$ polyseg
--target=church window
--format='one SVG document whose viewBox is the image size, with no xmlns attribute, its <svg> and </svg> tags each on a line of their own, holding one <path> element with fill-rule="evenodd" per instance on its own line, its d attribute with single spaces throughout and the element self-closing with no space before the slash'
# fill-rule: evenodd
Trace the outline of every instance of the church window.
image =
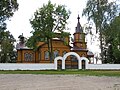
<svg viewBox="0 0 120 90">
<path fill-rule="evenodd" d="M 80 47 L 83 47 L 83 44 L 80 44 Z"/>
<path fill-rule="evenodd" d="M 25 53 L 24 57 L 25 61 L 28 61 L 28 53 Z"/>
<path fill-rule="evenodd" d="M 48 60 L 49 58 L 49 52 L 47 50 L 45 53 L 45 60 Z"/>
<path fill-rule="evenodd" d="M 31 53 L 30 57 L 30 61 L 32 61 L 34 56 L 33 57 L 33 53 Z"/>
<path fill-rule="evenodd" d="M 25 61 L 32 61 L 33 59 L 33 53 L 25 53 L 24 56 Z"/>
<path fill-rule="evenodd" d="M 80 35 L 80 39 L 82 39 L 82 35 Z"/>
<path fill-rule="evenodd" d="M 39 60 L 41 60 L 41 53 L 39 51 Z"/>
<path fill-rule="evenodd" d="M 60 51 L 56 50 L 54 52 L 54 57 L 55 59 L 58 55 L 59 57 L 59 52 Z"/>
</svg>

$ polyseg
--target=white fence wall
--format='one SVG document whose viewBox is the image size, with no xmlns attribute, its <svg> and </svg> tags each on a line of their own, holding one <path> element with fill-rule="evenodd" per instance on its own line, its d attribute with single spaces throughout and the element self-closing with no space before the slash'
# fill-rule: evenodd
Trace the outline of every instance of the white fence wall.
<svg viewBox="0 0 120 90">
<path fill-rule="evenodd" d="M 120 64 L 88 64 L 86 67 L 86 69 L 114 69 L 112 70 L 116 69 L 120 69 Z"/>
<path fill-rule="evenodd" d="M 36 63 L 38 64 L 32 64 L 18 63 L 1 63 L 0 66 L 0 70 L 54 70 L 55 68 L 55 64 L 54 63 L 50 64 L 42 64 Z M 103 69 L 107 70 L 105 69 L 114 70 L 116 69 L 117 71 L 119 69 L 120 71 L 120 64 L 87 64 L 86 67 L 86 69 L 97 69 L 95 70 L 100 69 L 105 70 Z"/>
<path fill-rule="evenodd" d="M 21 63 L 23 64 L 17 63 L 1 63 L 0 66 L 0 70 L 50 70 L 55 68 L 54 64 L 29 64 Z"/>
</svg>

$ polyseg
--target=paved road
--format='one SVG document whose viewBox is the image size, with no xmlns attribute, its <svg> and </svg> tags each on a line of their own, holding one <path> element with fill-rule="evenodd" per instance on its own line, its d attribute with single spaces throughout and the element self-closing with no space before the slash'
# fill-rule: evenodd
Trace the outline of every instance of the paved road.
<svg viewBox="0 0 120 90">
<path fill-rule="evenodd" d="M 120 79 L 119 77 L 104 77 L 88 76 L 72 75 L 42 75 L 20 74 L 0 74 L 0 90 L 120 90 Z M 119 89 L 117 89 L 118 87 Z"/>
</svg>

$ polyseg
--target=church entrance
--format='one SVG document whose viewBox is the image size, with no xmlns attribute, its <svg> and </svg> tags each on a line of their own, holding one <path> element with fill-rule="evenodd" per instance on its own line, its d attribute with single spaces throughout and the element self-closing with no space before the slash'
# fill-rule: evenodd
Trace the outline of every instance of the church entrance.
<svg viewBox="0 0 120 90">
<path fill-rule="evenodd" d="M 78 69 L 78 60 L 75 56 L 71 55 L 71 68 L 74 69 Z"/>
<path fill-rule="evenodd" d="M 82 62 L 82 69 L 86 69 L 85 60 L 80 61 Z"/>
<path fill-rule="evenodd" d="M 65 61 L 65 68 L 68 69 L 78 69 L 78 61 L 76 57 L 72 55 L 70 55 L 70 57 L 69 55 Z"/>
<path fill-rule="evenodd" d="M 70 56 L 68 56 L 65 61 L 65 69 L 71 69 L 71 65 Z"/>
</svg>

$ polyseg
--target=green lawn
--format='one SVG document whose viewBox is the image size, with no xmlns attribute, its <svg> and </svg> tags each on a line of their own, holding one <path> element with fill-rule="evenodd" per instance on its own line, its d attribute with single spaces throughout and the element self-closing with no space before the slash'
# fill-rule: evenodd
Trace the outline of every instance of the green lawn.
<svg viewBox="0 0 120 90">
<path fill-rule="evenodd" d="M 113 70 L 40 70 L 36 71 L 32 70 L 14 70 L 16 71 L 9 70 L 11 71 L 0 71 L 0 74 L 40 74 L 51 75 L 55 74 L 54 75 L 60 74 L 65 75 L 75 75 L 73 74 L 82 75 L 97 76 L 115 76 L 120 77 L 120 71 L 116 70 L 111 71 Z"/>
</svg>

